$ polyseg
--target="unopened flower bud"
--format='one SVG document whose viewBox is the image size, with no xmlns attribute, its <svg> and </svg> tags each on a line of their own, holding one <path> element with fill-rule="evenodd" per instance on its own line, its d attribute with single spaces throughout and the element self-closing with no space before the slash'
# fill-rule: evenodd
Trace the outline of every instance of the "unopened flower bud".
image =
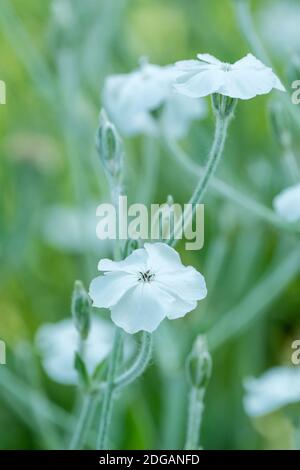
<svg viewBox="0 0 300 470">
<path fill-rule="evenodd" d="M 73 289 L 71 308 L 73 320 L 76 328 L 80 336 L 83 340 L 87 339 L 90 329 L 91 318 L 90 317 L 91 304 L 90 299 L 81 281 L 75 281 L 74 290 Z"/>
<path fill-rule="evenodd" d="M 99 126 L 96 139 L 96 146 L 105 171 L 110 181 L 116 186 L 121 185 L 123 169 L 123 151 L 121 139 L 114 125 L 110 122 L 104 109 L 100 112 Z"/>
<path fill-rule="evenodd" d="M 187 363 L 186 365 L 188 378 L 191 386 L 198 389 L 205 389 L 207 386 L 211 376 L 212 368 L 212 359 L 207 347 L 207 342 L 205 337 L 201 335 L 197 337 L 192 349 L 187 359 Z"/>
<path fill-rule="evenodd" d="M 212 96 L 212 104 L 214 112 L 224 118 L 234 117 L 233 116 L 237 103 L 237 99 L 222 95 L 218 93 L 214 93 Z"/>
</svg>

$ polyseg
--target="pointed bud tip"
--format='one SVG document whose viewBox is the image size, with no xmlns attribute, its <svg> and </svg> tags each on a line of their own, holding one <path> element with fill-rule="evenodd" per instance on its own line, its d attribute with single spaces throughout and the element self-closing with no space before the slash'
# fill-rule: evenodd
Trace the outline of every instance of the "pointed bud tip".
<svg viewBox="0 0 300 470">
<path fill-rule="evenodd" d="M 205 336 L 199 335 L 196 339 L 193 346 L 192 350 L 187 359 L 187 370 L 188 378 L 190 382 L 191 386 L 199 389 L 203 389 L 207 386 L 211 376 L 212 368 L 212 361 L 211 356 L 208 350 L 207 341 Z"/>
</svg>

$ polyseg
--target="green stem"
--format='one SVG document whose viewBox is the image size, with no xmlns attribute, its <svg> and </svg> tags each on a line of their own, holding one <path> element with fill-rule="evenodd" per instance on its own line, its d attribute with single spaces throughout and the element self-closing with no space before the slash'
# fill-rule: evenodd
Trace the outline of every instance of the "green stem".
<svg viewBox="0 0 300 470">
<path fill-rule="evenodd" d="M 248 196 L 221 179 L 213 177 L 211 181 L 211 186 L 215 193 L 220 195 L 237 205 L 253 214 L 253 215 L 278 228 L 290 232 L 300 233 L 300 229 L 297 225 L 286 222 L 281 218 L 277 216 L 277 214 L 266 206 Z M 196 177 L 203 176 L 205 170 L 190 158 L 176 142 L 167 141 L 166 144 L 170 152 L 184 169 L 192 176 Z"/>
<path fill-rule="evenodd" d="M 215 136 L 213 144 L 207 165 L 203 176 L 195 190 L 193 195 L 188 203 L 195 205 L 203 201 L 203 197 L 208 187 L 210 181 L 215 172 L 221 158 L 227 134 L 227 131 L 229 122 L 229 118 L 224 118 L 217 114 L 216 121 L 216 125 Z"/>
<path fill-rule="evenodd" d="M 132 366 L 115 380 L 114 385 L 115 389 L 120 389 L 128 385 L 134 381 L 140 376 L 141 376 L 146 369 L 151 359 L 152 353 L 152 335 L 144 331 L 143 335 L 140 352 L 139 352 L 138 356 Z"/>
<path fill-rule="evenodd" d="M 114 382 L 118 368 L 120 355 L 121 342 L 122 338 L 121 331 L 118 327 L 116 330 L 112 352 L 110 358 L 106 385 L 102 407 L 101 415 L 100 419 L 99 430 L 97 440 L 97 450 L 104 450 L 106 446 L 108 430 L 111 418 L 113 401 L 114 395 Z"/>
<path fill-rule="evenodd" d="M 195 387 L 192 387 L 189 398 L 188 418 L 186 442 L 185 445 L 185 450 L 199 450 L 200 446 L 200 433 L 202 418 L 203 411 L 204 407 L 203 402 L 204 397 L 205 389 L 199 389 Z"/>
<path fill-rule="evenodd" d="M 89 427 L 93 414 L 94 408 L 97 401 L 95 395 L 90 393 L 85 395 L 83 399 L 83 405 L 81 409 L 80 415 L 75 428 L 74 433 L 71 440 L 69 448 L 71 450 L 80 450 L 84 445 Z"/>
<path fill-rule="evenodd" d="M 216 170 L 220 161 L 223 151 L 227 135 L 227 131 L 230 119 L 230 116 L 225 116 L 219 112 L 216 113 L 216 126 L 214 140 L 206 167 L 204 173 L 197 186 L 189 202 L 192 206 L 192 210 L 190 214 L 189 220 L 184 220 L 187 225 L 193 218 L 197 208 L 197 204 L 203 203 L 203 197 Z M 172 234 L 168 242 L 169 246 L 175 246 L 178 239 L 178 234 L 182 234 L 182 221 L 180 221 L 174 229 Z"/>
</svg>

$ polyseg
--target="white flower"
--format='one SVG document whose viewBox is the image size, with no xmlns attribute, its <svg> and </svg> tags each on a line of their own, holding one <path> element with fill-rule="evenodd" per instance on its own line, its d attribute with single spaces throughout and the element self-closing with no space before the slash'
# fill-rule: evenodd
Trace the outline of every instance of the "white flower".
<svg viewBox="0 0 300 470">
<path fill-rule="evenodd" d="M 157 135 L 159 130 L 159 123 L 161 123 L 164 131 L 169 135 L 179 138 L 185 135 L 191 121 L 204 116 L 206 109 L 205 104 L 200 100 L 193 104 L 191 99 L 179 97 L 174 91 L 172 86 L 177 76 L 178 72 L 174 66 L 168 65 L 163 67 L 142 62 L 140 68 L 130 73 L 110 76 L 106 79 L 103 92 L 103 104 L 110 118 L 124 135 L 135 135 L 143 133 L 149 135 Z M 157 110 L 159 117 L 153 115 Z"/>
<path fill-rule="evenodd" d="M 176 319 L 195 309 L 198 301 L 206 297 L 207 293 L 204 277 L 192 267 L 184 267 L 177 252 L 172 248 L 163 243 L 150 244 L 146 243 L 144 248 L 136 250 L 123 261 L 117 262 L 106 259 L 101 260 L 98 267 L 100 271 L 104 271 L 104 275 L 95 278 L 91 283 L 89 293 L 93 301 L 93 305 L 100 308 L 110 308 L 111 316 L 115 324 L 131 334 L 141 331 L 153 332 L 165 317 L 172 319 Z"/>
<path fill-rule="evenodd" d="M 77 384 L 78 380 L 77 373 L 74 368 L 74 358 L 75 352 L 78 348 L 79 336 L 71 319 L 66 319 L 55 323 L 42 325 L 38 330 L 36 336 L 36 344 L 41 354 L 43 367 L 50 378 L 61 384 Z M 94 372 L 95 367 L 108 356 L 111 350 L 113 342 L 114 330 L 113 325 L 105 320 L 95 317 L 93 320 L 91 330 L 85 348 L 86 365 L 90 373 Z"/>
<path fill-rule="evenodd" d="M 287 188 L 274 198 L 273 204 L 274 208 L 278 215 L 279 215 L 284 219 L 290 222 L 296 222 L 300 220 L 300 183 L 295 185 Z"/>
<path fill-rule="evenodd" d="M 189 60 L 177 62 L 176 66 L 181 73 L 175 85 L 176 90 L 186 96 L 193 98 L 200 98 L 214 93 L 218 93 L 233 98 L 244 99 L 250 99 L 258 95 L 267 94 L 274 88 L 285 91 L 284 87 L 271 68 L 267 67 L 251 54 L 232 64 L 222 62 L 216 58 L 208 54 L 198 54 L 198 60 Z"/>
<path fill-rule="evenodd" d="M 256 379 L 252 378 L 245 381 L 245 388 L 247 393 L 244 399 L 244 406 L 248 415 L 254 417 L 262 416 L 277 410 L 280 408 L 293 403 L 300 402 L 300 368 L 276 367 L 268 371 L 260 377 Z"/>
</svg>

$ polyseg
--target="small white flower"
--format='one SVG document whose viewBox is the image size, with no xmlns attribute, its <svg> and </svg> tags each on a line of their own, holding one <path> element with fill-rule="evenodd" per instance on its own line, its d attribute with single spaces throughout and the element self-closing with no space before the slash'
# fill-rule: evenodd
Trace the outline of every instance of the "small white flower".
<svg viewBox="0 0 300 470">
<path fill-rule="evenodd" d="M 141 134 L 152 135 L 158 135 L 160 122 L 165 133 L 177 138 L 183 137 L 186 133 L 191 120 L 203 117 L 206 110 L 205 104 L 199 100 L 193 103 L 190 99 L 178 96 L 174 91 L 172 86 L 177 76 L 178 72 L 174 66 L 168 65 L 163 67 L 147 63 L 142 63 L 140 68 L 128 74 L 112 75 L 106 79 L 103 92 L 103 104 L 111 119 L 122 133 L 129 136 Z M 159 116 L 154 117 L 154 112 L 160 110 Z"/>
<path fill-rule="evenodd" d="M 277 410 L 292 403 L 300 402 L 300 368 L 276 367 L 268 371 L 260 377 L 256 379 L 253 378 L 247 379 L 245 383 L 246 395 L 244 399 L 244 406 L 248 415 L 254 417 L 262 416 Z"/>
<path fill-rule="evenodd" d="M 300 220 L 300 183 L 295 185 L 287 188 L 274 198 L 273 205 L 275 210 L 279 216 L 286 220 L 290 222 L 296 222 Z"/>
<path fill-rule="evenodd" d="M 144 248 L 136 250 L 123 261 L 117 262 L 106 259 L 100 260 L 98 268 L 105 274 L 94 279 L 91 284 L 89 293 L 93 301 L 93 305 L 100 308 L 110 308 L 112 319 L 116 325 L 122 328 L 127 332 L 133 334 L 139 331 L 153 332 L 165 317 L 172 319 L 176 319 L 195 309 L 197 305 L 197 301 L 206 298 L 207 292 L 204 277 L 191 266 L 187 267 L 182 265 L 179 255 L 174 249 L 163 243 L 150 244 L 146 243 Z"/>
<path fill-rule="evenodd" d="M 75 352 L 78 348 L 79 336 L 71 319 L 66 319 L 55 323 L 42 325 L 38 330 L 36 336 L 36 344 L 41 354 L 43 367 L 50 378 L 59 383 L 68 385 L 77 384 L 78 380 L 77 372 L 74 368 L 74 358 Z M 90 373 L 94 372 L 95 367 L 108 356 L 111 350 L 113 342 L 114 330 L 113 325 L 105 320 L 95 317 L 93 319 L 92 326 L 85 348 L 86 365 Z"/>
<path fill-rule="evenodd" d="M 257 95 L 267 94 L 274 88 L 285 91 L 285 89 L 280 81 L 270 68 L 266 66 L 251 54 L 232 64 L 222 62 L 216 58 L 208 54 L 197 54 L 198 60 L 189 60 L 176 62 L 176 66 L 181 73 L 175 85 L 176 90 L 186 96 L 193 98 L 200 98 L 215 93 L 244 100 L 253 98 Z"/>
</svg>

